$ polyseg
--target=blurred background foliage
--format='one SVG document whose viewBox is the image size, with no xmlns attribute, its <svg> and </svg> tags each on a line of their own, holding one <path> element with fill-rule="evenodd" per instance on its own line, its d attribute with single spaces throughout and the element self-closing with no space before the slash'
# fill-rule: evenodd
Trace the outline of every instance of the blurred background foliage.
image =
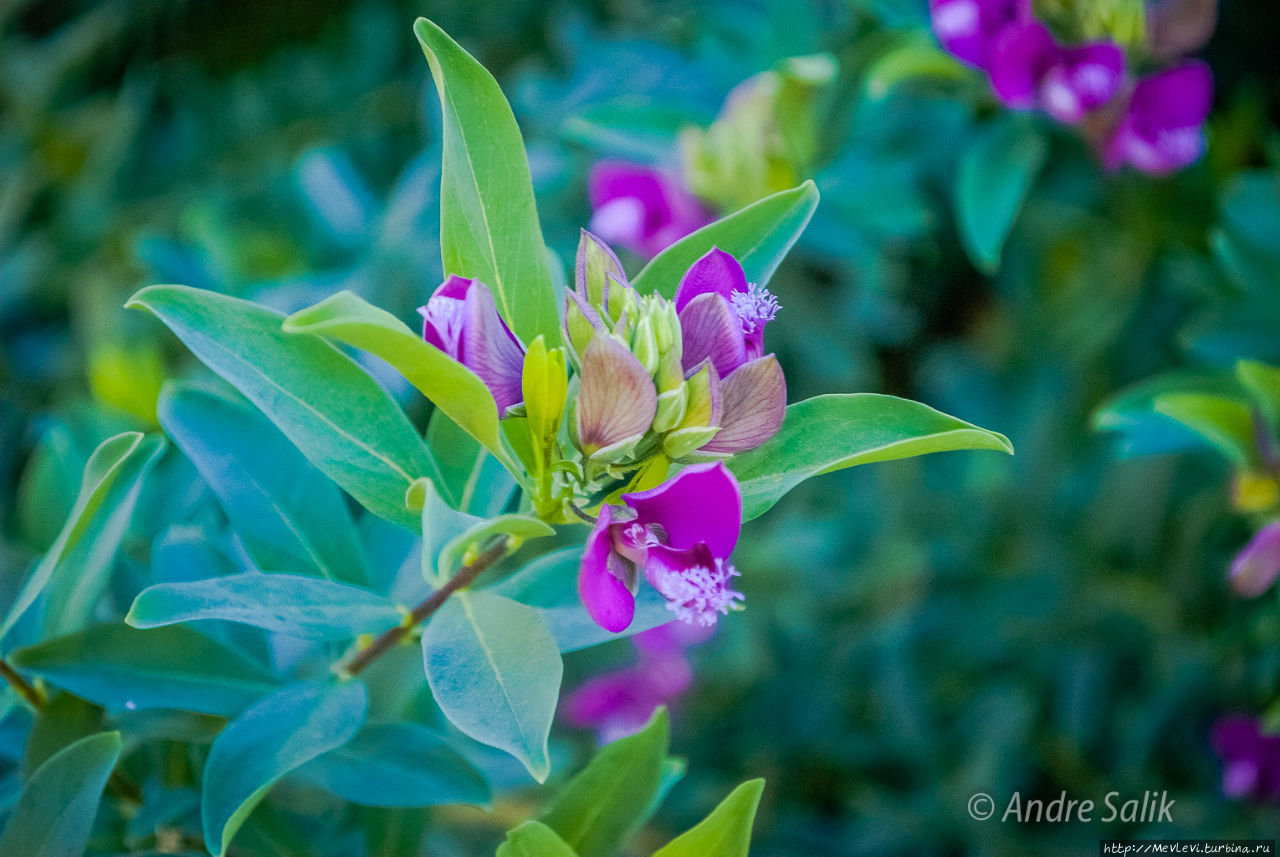
<svg viewBox="0 0 1280 857">
<path fill-rule="evenodd" d="M 408 320 L 442 277 L 437 249 L 438 111 L 410 22 L 429 15 L 495 73 L 526 134 L 545 235 L 564 260 L 590 217 L 585 174 L 603 156 L 674 165 L 680 129 L 712 122 L 731 87 L 787 58 L 829 52 L 838 71 L 821 93 L 813 172 L 823 197 L 812 225 L 770 286 L 785 308 L 769 331 L 797 400 L 820 392 L 870 390 L 909 396 L 1010 436 L 1016 457 L 966 454 L 856 468 L 808 483 L 748 530 L 736 556 L 748 608 L 694 653 L 696 685 L 675 708 L 673 749 L 690 768 L 653 824 L 667 833 L 692 825 L 737 781 L 768 777 L 753 855 L 1044 855 L 1088 852 L 1099 837 L 1273 837 L 1280 809 L 1225 800 L 1207 731 L 1224 712 L 1262 712 L 1280 696 L 1280 615 L 1274 595 L 1246 603 L 1228 594 L 1225 568 L 1250 532 L 1230 510 L 1229 467 L 1166 426 L 1135 445 L 1092 432 L 1090 414 L 1126 387 L 1169 369 L 1228 368 L 1241 356 L 1280 362 L 1280 54 L 1274 50 L 1274 11 L 1261 0 L 1224 0 L 1206 58 L 1217 82 L 1207 158 L 1170 179 L 1107 173 L 1071 131 L 999 108 L 982 81 L 933 47 L 924 0 L 645 0 L 538 2 L 7 0 L 0 9 L 0 600 L 8 600 L 69 509 L 85 459 L 99 441 L 122 428 L 153 428 L 159 384 L 192 368 L 172 338 L 120 305 L 140 285 L 171 281 L 225 291 L 291 311 L 347 287 Z M 1049 825 L 973 821 L 965 809 L 972 792 L 1052 798 L 1064 789 L 1075 798 L 1169 790 L 1174 824 Z M 218 505 L 174 448 L 148 477 L 116 564 L 123 580 L 145 579 L 153 548 L 177 519 L 226 530 Z M 987 222 L 959 184 L 965 169 L 998 182 L 1024 173 L 1025 197 L 1007 236 L 977 255 L 959 223 Z M 484 854 L 537 793 L 516 794 L 490 819 L 476 811 L 436 812 L 429 854 Z M 273 836 L 248 833 L 245 853 L 295 854 L 284 831 L 315 830 L 306 804 L 267 806 Z M 30 719 L 15 706 L 0 723 L 0 769 L 15 771 L 26 745 Z M 568 685 L 629 657 L 622 643 L 571 657 Z M 992 134 L 1024 135 L 1039 157 L 980 160 Z M 564 727 L 555 734 L 562 758 L 585 756 L 593 736 Z M 423 404 L 397 389 L 422 425 Z M 9 776 L 0 810 L 17 794 Z"/>
</svg>

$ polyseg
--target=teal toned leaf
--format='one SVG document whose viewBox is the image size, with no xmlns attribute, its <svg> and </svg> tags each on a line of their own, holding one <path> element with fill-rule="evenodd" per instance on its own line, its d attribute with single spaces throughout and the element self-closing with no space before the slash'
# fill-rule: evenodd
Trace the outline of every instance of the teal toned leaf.
<svg viewBox="0 0 1280 857">
<path fill-rule="evenodd" d="M 537 610 L 484 590 L 459 593 L 447 601 L 425 628 L 422 639 L 426 675 L 437 704 L 454 725 L 474 739 L 513 754 L 540 783 L 549 774 L 548 737 L 558 698 L 563 666 L 554 639 L 541 623 Z"/>
<path fill-rule="evenodd" d="M 760 447 L 729 459 L 728 466 L 741 482 L 745 521 L 764 513 L 794 486 L 812 476 L 860 464 L 912 457 L 928 453 L 954 450 L 987 449 L 1012 453 L 1012 446 L 1003 435 L 981 428 L 914 401 L 880 394 L 858 393 L 819 396 L 788 406 L 782 427 L 774 437 Z"/>
<path fill-rule="evenodd" d="M 1024 201 L 1047 156 L 1048 146 L 1043 134 L 1034 123 L 1015 117 L 997 123 L 976 137 L 961 156 L 956 176 L 955 205 L 959 231 L 965 248 L 974 264 L 985 273 L 992 274 L 998 269 L 1004 245 Z"/>
<path fill-rule="evenodd" d="M 1250 360 L 1239 360 L 1235 367 L 1236 376 L 1250 394 L 1274 435 L 1280 436 L 1280 369 L 1258 361 Z"/>
<path fill-rule="evenodd" d="M 911 29 L 895 34 L 892 42 L 870 65 L 865 74 L 864 89 L 871 99 L 881 99 L 891 94 L 898 86 L 917 81 L 957 80 L 970 73 L 950 55 L 941 49 L 928 30 Z"/>
<path fill-rule="evenodd" d="M 1120 452 L 1127 455 L 1163 453 L 1197 446 L 1203 442 L 1202 437 L 1171 417 L 1157 412 L 1155 404 L 1158 398 L 1170 393 L 1193 393 L 1225 396 L 1245 401 L 1246 394 L 1236 379 L 1223 372 L 1178 371 L 1167 373 L 1145 380 L 1114 395 L 1094 412 L 1092 421 L 1096 430 L 1121 432 Z"/>
<path fill-rule="evenodd" d="M 563 788 L 541 819 L 582 857 L 611 857 L 645 819 L 662 782 L 664 762 L 669 746 L 669 723 L 665 709 L 659 709 L 643 731 L 615 741 L 601 749 L 589 765 Z"/>
<path fill-rule="evenodd" d="M 452 539 L 443 546 L 437 560 L 437 567 L 442 574 L 448 575 L 463 565 L 467 551 L 484 544 L 486 540 L 495 535 L 505 535 L 519 543 L 527 540 L 551 536 L 555 534 L 554 528 L 539 519 L 527 515 L 507 514 L 482 521 Z M 514 550 L 519 544 L 512 544 L 509 549 Z"/>
<path fill-rule="evenodd" d="M 553 636 L 562 652 L 577 650 L 641 632 L 672 621 L 674 615 L 667 608 L 667 601 L 651 587 L 641 586 L 636 595 L 636 611 L 631 625 L 621 634 L 610 633 L 595 623 L 583 607 L 577 588 L 577 579 L 582 557 L 582 547 L 572 547 L 551 552 L 539 557 L 511 576 L 487 590 L 535 608 L 540 612 L 543 623 Z"/>
<path fill-rule="evenodd" d="M 395 317 L 349 292 L 341 292 L 315 305 L 294 314 L 284 321 L 284 330 L 292 333 L 322 335 L 367 351 L 390 364 L 441 410 L 516 473 L 523 472 L 502 446 L 496 403 L 491 393 L 477 375 L 430 344 Z"/>
<path fill-rule="evenodd" d="M 119 732 L 107 732 L 86 737 L 58 752 L 39 767 L 26 783 L 0 838 L 0 854 L 27 857 L 81 857 L 86 848 L 103 789 L 120 755 L 122 743 Z"/>
<path fill-rule="evenodd" d="M 256 565 L 265 570 L 307 573 L 356 584 L 368 582 L 369 572 L 358 534 L 343 496 L 329 479 L 311 465 L 260 412 L 243 402 L 188 384 L 170 384 L 163 390 L 158 407 L 160 423 L 192 462 L 218 498 L 230 522 Z"/>
<path fill-rule="evenodd" d="M 1248 404 L 1230 397 L 1196 393 L 1176 393 L 1170 392 L 1156 397 L 1153 403 L 1156 412 L 1174 419 L 1200 436 L 1237 466 L 1247 466 L 1255 462 L 1257 457 L 1255 445 L 1252 413 Z"/>
<path fill-rule="evenodd" d="M 35 720 L 28 734 L 22 761 L 24 774 L 28 777 L 52 755 L 79 740 L 103 730 L 104 709 L 86 702 L 73 694 L 58 693 L 36 712 Z"/>
<path fill-rule="evenodd" d="M 754 779 L 741 784 L 712 811 L 703 821 L 656 852 L 652 857 L 747 857 L 754 818 L 765 783 L 763 779 Z"/>
<path fill-rule="evenodd" d="M 84 534 L 126 461 L 138 451 L 145 437 L 141 433 L 127 432 L 108 439 L 97 447 L 85 468 L 79 492 L 72 510 L 53 545 L 39 563 L 10 608 L 0 632 L 0 642 L 45 589 L 63 558 Z"/>
<path fill-rule="evenodd" d="M 551 348 L 561 344 L 559 314 L 535 204 L 528 164 L 520 131 L 504 95 L 491 74 L 435 24 L 420 17 L 413 29 L 426 55 L 442 106 L 443 122 L 443 162 L 440 192 L 442 266 L 446 273 L 479 280 L 492 289 L 500 312 L 517 336 L 527 343 L 542 334 Z"/>
<path fill-rule="evenodd" d="M 369 725 L 346 745 L 316 758 L 297 770 L 297 775 L 353 803 L 384 807 L 408 807 L 463 803 L 479 805 L 489 802 L 489 788 L 482 774 L 438 733 L 413 723 Z"/>
<path fill-rule="evenodd" d="M 443 412 L 437 412 L 431 417 L 426 435 L 426 442 L 437 463 L 441 479 L 438 489 L 452 507 L 462 512 L 482 517 L 499 514 L 506 506 L 517 486 L 511 475 L 498 460 Z"/>
<path fill-rule="evenodd" d="M 386 392 L 360 366 L 317 335 L 286 334 L 281 329 L 282 315 L 250 302 L 184 286 L 151 286 L 136 293 L 126 306 L 144 308 L 155 314 L 208 366 L 243 393 L 316 466 L 373 513 L 415 530 L 418 517 L 403 506 L 404 492 L 416 478 L 433 474 L 433 463 L 415 429 Z"/>
<path fill-rule="evenodd" d="M 205 839 L 211 854 L 222 857 L 245 819 L 276 781 L 305 763 L 350 741 L 364 722 L 368 701 L 365 686 L 356 680 L 335 686 L 326 682 L 306 682 L 286 686 L 246 710 L 220 733 L 210 748 L 203 774 L 202 816 Z"/>
<path fill-rule="evenodd" d="M 327 580 L 284 574 L 248 573 L 191 582 L 159 584 L 149 587 L 137 596 L 125 622 L 137 628 L 152 628 L 190 621 L 215 619 L 236 622 L 308 639 L 329 640 L 348 640 L 365 633 L 377 632 L 400 622 L 401 614 L 393 603 L 382 597 L 361 589 Z"/>
<path fill-rule="evenodd" d="M 273 677 L 257 664 L 183 625 L 144 631 L 121 624 L 105 624 L 19 650 L 11 656 L 12 665 L 44 677 L 48 682 L 109 709 L 174 708 L 209 714 L 232 715 L 277 686 Z"/>
<path fill-rule="evenodd" d="M 748 281 L 764 286 L 807 225 L 818 203 L 819 193 L 811 180 L 797 187 L 771 195 L 700 229 L 668 247 L 646 265 L 631 283 L 643 294 L 655 292 L 672 298 L 682 277 L 690 266 L 713 247 L 718 247 L 734 256 L 743 267 Z"/>
<path fill-rule="evenodd" d="M 507 832 L 506 839 L 497 849 L 495 857 L 578 857 L 575 851 L 560 838 L 552 829 L 537 821 L 528 821 Z"/>
</svg>

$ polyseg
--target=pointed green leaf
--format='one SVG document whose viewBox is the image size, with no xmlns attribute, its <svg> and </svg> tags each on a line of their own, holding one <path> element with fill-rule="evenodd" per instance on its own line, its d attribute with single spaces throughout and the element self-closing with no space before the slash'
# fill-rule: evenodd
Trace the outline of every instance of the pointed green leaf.
<svg viewBox="0 0 1280 857">
<path fill-rule="evenodd" d="M 401 613 L 391 601 L 365 590 L 327 580 L 286 574 L 247 573 L 190 582 L 156 584 L 146 589 L 137 596 L 125 622 L 136 628 L 152 628 L 190 621 L 215 619 L 236 622 L 308 639 L 327 640 L 350 640 L 362 634 L 382 631 L 400 621 Z"/>
<path fill-rule="evenodd" d="M 367 351 L 390 364 L 441 410 L 492 453 L 515 474 L 523 473 L 502 444 L 497 408 L 492 395 L 477 375 L 430 344 L 391 314 L 371 305 L 352 293 L 344 290 L 313 306 L 295 313 L 285 320 L 283 330 L 293 333 L 321 335 Z"/>
<path fill-rule="evenodd" d="M 12 665 L 44 677 L 52 684 L 109 709 L 175 708 L 217 715 L 233 715 L 278 684 L 260 665 L 182 625 L 144 631 L 121 624 L 106 624 L 15 651 L 11 658 Z"/>
<path fill-rule="evenodd" d="M 715 246 L 734 256 L 743 267 L 748 281 L 764 286 L 807 225 L 818 203 L 819 193 L 811 180 L 797 187 L 771 195 L 700 229 L 668 247 L 646 265 L 631 283 L 643 294 L 654 292 L 672 298 L 683 275 L 694 262 Z"/>
<path fill-rule="evenodd" d="M 1197 393 L 1171 393 L 1156 396 L 1153 402 L 1154 410 L 1177 421 L 1200 436 L 1237 466 L 1246 468 L 1257 460 L 1252 413 L 1248 404 L 1231 397 Z"/>
<path fill-rule="evenodd" d="M 880 394 L 860 393 L 819 396 L 788 406 L 781 430 L 763 446 L 731 458 L 727 465 L 739 480 L 743 497 L 745 521 L 764 513 L 797 484 L 812 476 L 860 464 L 906 458 L 929 453 L 954 450 L 987 449 L 1013 453 L 1012 445 L 1004 436 L 952 417 L 918 402 Z"/>
<path fill-rule="evenodd" d="M 443 124 L 443 161 L 440 193 L 442 266 L 446 273 L 479 280 L 491 288 L 500 312 L 517 336 L 527 343 L 542 334 L 551 348 L 561 342 L 559 318 L 546 251 L 537 217 L 529 169 L 521 134 L 507 100 L 492 75 L 433 22 L 419 17 L 413 28 L 428 60 L 442 106 Z"/>
<path fill-rule="evenodd" d="M 441 480 L 438 490 L 452 507 L 462 512 L 483 517 L 499 514 L 507 505 L 516 486 L 511 474 L 490 453 L 443 412 L 438 412 L 431 417 L 426 435 L 426 442 L 438 464 Z"/>
<path fill-rule="evenodd" d="M 643 822 L 662 781 L 664 764 L 669 745 L 669 722 L 665 709 L 659 709 L 643 731 L 615 741 L 603 748 L 587 767 L 563 788 L 541 819 L 582 857 L 610 857 Z"/>
<path fill-rule="evenodd" d="M 261 569 L 312 574 L 359 585 L 368 582 L 369 570 L 356 528 L 344 499 L 335 484 L 309 463 L 260 411 L 235 398 L 189 384 L 166 385 L 158 403 L 159 421 L 217 496 L 227 516 L 254 563 Z"/>
<path fill-rule="evenodd" d="M 549 772 L 548 737 L 557 702 L 563 667 L 555 641 L 543 625 L 536 610 L 484 590 L 473 592 L 462 591 L 447 601 L 426 626 L 422 638 L 425 671 L 435 700 L 450 721 L 469 737 L 506 751 L 520 760 L 538 782 L 544 781 Z"/>
<path fill-rule="evenodd" d="M 656 852 L 652 857 L 747 857 L 752 827 L 757 808 L 765 783 L 764 779 L 754 779 L 741 784 L 712 811 L 703 821 Z"/>
<path fill-rule="evenodd" d="M 252 401 L 314 465 L 372 512 L 414 530 L 418 517 L 403 506 L 404 493 L 415 478 L 433 474 L 433 463 L 415 429 L 387 393 L 361 367 L 319 336 L 288 334 L 281 330 L 282 315 L 245 300 L 182 286 L 166 285 L 147 287 L 133 296 L 126 306 L 144 308 L 155 314 L 208 366 Z"/>
<path fill-rule="evenodd" d="M 479 805 L 487 803 L 490 796 L 488 785 L 482 774 L 438 733 L 413 723 L 394 723 L 368 726 L 346 745 L 316 758 L 297 770 L 296 775 L 325 788 L 346 800 L 366 806 L 407 807 L 465 803 Z"/>
<path fill-rule="evenodd" d="M 274 783 L 303 764 L 348 742 L 358 732 L 365 718 L 368 700 L 364 685 L 357 681 L 336 685 L 318 681 L 293 684 L 283 688 L 244 711 L 221 732 L 211 745 L 203 776 L 202 819 L 207 846 L 216 857 L 224 855 L 237 831 Z"/>
<path fill-rule="evenodd" d="M 27 857 L 81 857 L 86 848 L 103 789 L 119 757 L 122 744 L 119 732 L 108 732 L 86 737 L 58 752 L 39 767 L 27 782 L 0 837 L 0 854 Z"/>
<path fill-rule="evenodd" d="M 955 183 L 955 205 L 959 231 L 965 248 L 974 264 L 987 274 L 993 274 L 999 267 L 1004 245 L 1025 199 L 1047 156 L 1048 144 L 1038 126 L 1022 118 L 1014 117 L 997 123 L 976 137 L 961 156 Z"/>
<path fill-rule="evenodd" d="M 507 832 L 505 841 L 497 848 L 496 857 L 578 857 L 574 850 L 568 845 L 550 828 L 536 821 L 528 821 Z"/>
</svg>

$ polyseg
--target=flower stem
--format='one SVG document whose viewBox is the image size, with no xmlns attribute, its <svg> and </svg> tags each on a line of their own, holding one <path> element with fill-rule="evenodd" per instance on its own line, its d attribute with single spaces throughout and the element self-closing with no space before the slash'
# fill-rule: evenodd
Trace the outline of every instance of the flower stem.
<svg viewBox="0 0 1280 857">
<path fill-rule="evenodd" d="M 0 673 L 7 682 L 11 686 L 31 704 L 37 711 L 43 708 L 45 701 L 43 695 L 9 666 L 4 660 L 0 658 Z"/>
<path fill-rule="evenodd" d="M 357 675 L 398 643 L 415 627 L 425 621 L 444 604 L 450 595 L 474 582 L 479 575 L 505 554 L 508 541 L 506 536 L 496 536 L 489 544 L 471 563 L 462 567 L 454 576 L 411 611 L 402 623 L 382 633 L 367 647 L 359 651 L 339 672 L 349 678 Z"/>
</svg>

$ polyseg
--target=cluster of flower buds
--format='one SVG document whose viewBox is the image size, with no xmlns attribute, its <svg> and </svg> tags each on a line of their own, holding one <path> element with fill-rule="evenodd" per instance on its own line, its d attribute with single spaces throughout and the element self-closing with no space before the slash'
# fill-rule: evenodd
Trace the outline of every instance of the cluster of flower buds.
<svg viewBox="0 0 1280 857">
<path fill-rule="evenodd" d="M 516 450 L 532 476 L 534 510 L 548 520 L 563 522 L 598 508 L 581 569 L 580 591 L 590 614 L 601 626 L 616 632 L 631 624 L 638 581 L 644 579 L 665 597 L 677 617 L 691 623 L 712 624 L 742 597 L 728 586 L 736 572 L 728 562 L 741 522 L 741 498 L 736 480 L 719 459 L 758 447 L 778 431 L 786 411 L 786 384 L 776 356 L 763 352 L 763 329 L 780 308 L 768 290 L 748 282 L 740 264 L 729 254 L 714 248 L 687 269 L 670 300 L 658 294 L 640 296 L 630 284 L 616 256 L 600 239 L 584 230 L 579 246 L 574 287 L 568 294 L 564 321 L 565 347 L 548 348 L 541 336 L 526 349 L 501 318 L 488 287 L 477 281 L 450 276 L 421 309 L 426 341 L 473 371 L 491 392 Z M 674 478 L 663 482 L 672 464 L 684 466 Z M 573 368 L 576 385 L 565 376 Z"/>
<path fill-rule="evenodd" d="M 1078 124 L 1098 146 L 1105 167 L 1115 170 L 1126 164 L 1146 173 L 1161 175 L 1176 171 L 1198 160 L 1204 149 L 1203 124 L 1212 102 L 1212 77 L 1205 64 L 1188 60 L 1133 81 L 1127 72 L 1126 50 L 1114 41 L 1103 39 L 1066 46 L 1059 43 L 1049 29 L 1032 15 L 1031 0 L 930 0 L 932 27 L 943 47 L 963 62 L 986 72 L 996 96 L 1010 108 L 1042 111 L 1063 123 Z"/>
</svg>

